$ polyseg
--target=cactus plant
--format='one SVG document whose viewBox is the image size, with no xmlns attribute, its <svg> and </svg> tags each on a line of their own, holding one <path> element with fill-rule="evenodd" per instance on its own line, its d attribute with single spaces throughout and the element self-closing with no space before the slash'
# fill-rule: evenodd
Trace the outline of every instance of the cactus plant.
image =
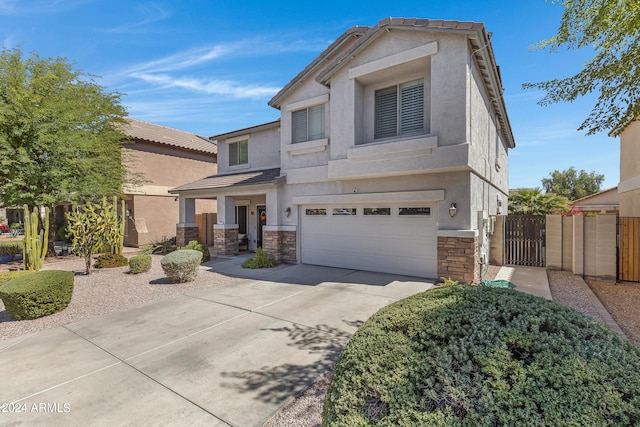
<svg viewBox="0 0 640 427">
<path fill-rule="evenodd" d="M 111 204 L 108 203 L 106 197 L 103 199 L 101 209 L 103 213 L 106 225 L 105 230 L 105 239 L 106 243 L 109 247 L 110 252 L 121 256 L 124 244 L 125 228 L 125 206 L 124 201 L 121 201 L 120 215 L 118 215 L 117 202 L 117 197 L 114 196 Z"/>
<path fill-rule="evenodd" d="M 39 227 L 39 222 L 38 207 L 34 207 L 31 214 L 27 205 L 24 205 L 24 230 L 25 234 L 24 239 L 24 250 L 23 259 L 25 271 L 39 271 L 43 266 L 48 246 L 48 233 L 44 231 L 49 229 L 49 208 L 45 208 L 45 213 L 43 219 L 43 228 L 38 231 Z"/>
</svg>

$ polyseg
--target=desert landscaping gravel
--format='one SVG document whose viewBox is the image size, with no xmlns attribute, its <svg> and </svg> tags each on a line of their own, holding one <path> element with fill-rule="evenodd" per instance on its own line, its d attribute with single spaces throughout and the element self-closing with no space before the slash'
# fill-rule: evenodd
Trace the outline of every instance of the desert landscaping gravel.
<svg viewBox="0 0 640 427">
<path fill-rule="evenodd" d="M 44 269 L 58 269 L 72 271 L 76 274 L 72 299 L 68 307 L 59 313 L 31 320 L 13 321 L 4 310 L 4 306 L 0 300 L 0 340 L 6 339 L 79 321 L 86 318 L 100 316 L 141 306 L 154 302 L 191 292 L 217 286 L 232 279 L 214 272 L 211 262 L 201 265 L 197 278 L 191 283 L 173 284 L 168 281 L 160 265 L 161 255 L 152 255 L 152 269 L 148 272 L 134 275 L 128 273 L 130 267 L 123 267 L 103 269 L 93 269 L 91 275 L 85 275 L 84 259 L 80 258 L 62 259 L 55 259 L 46 263 Z"/>
<path fill-rule="evenodd" d="M 148 272 L 136 275 L 128 274 L 128 267 L 94 270 L 90 276 L 84 275 L 84 261 L 80 258 L 60 258 L 48 260 L 44 269 L 60 269 L 74 271 L 76 275 L 72 300 L 66 309 L 56 314 L 32 320 L 14 321 L 7 315 L 0 300 L 0 340 L 6 339 L 79 321 L 86 318 L 104 315 L 133 308 L 172 297 L 224 284 L 233 279 L 214 271 L 215 259 L 202 265 L 195 281 L 181 284 L 170 284 L 160 266 L 161 255 L 153 255 L 152 269 Z M 624 283 L 591 279 L 586 279 L 587 283 L 633 343 L 640 347 L 640 284 Z M 286 407 L 273 416 L 264 427 L 315 427 L 321 425 L 322 406 L 332 371 L 328 371 Z M 578 277 L 569 272 L 557 271 L 548 271 L 550 290 L 555 301 L 579 311 L 603 323 L 603 319 L 593 305 Z M 491 280 L 500 268 L 491 266 L 485 278 Z"/>
</svg>

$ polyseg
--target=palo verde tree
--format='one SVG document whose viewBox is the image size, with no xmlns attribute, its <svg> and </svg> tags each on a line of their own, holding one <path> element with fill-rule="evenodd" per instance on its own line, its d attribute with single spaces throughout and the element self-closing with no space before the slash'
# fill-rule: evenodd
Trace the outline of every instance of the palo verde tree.
<svg viewBox="0 0 640 427">
<path fill-rule="evenodd" d="M 126 166 L 122 158 L 121 147 L 124 136 L 120 129 L 127 111 L 120 105 L 120 94 L 107 92 L 92 80 L 92 76 L 77 70 L 64 58 L 41 58 L 36 53 L 24 58 L 21 49 L 3 49 L 0 53 L 0 203 L 5 205 L 52 206 L 65 202 L 80 203 L 86 200 L 120 194 L 126 175 Z M 51 242 L 55 233 L 55 221 L 51 220 L 49 234 Z"/>
<path fill-rule="evenodd" d="M 591 93 L 598 93 L 598 99 L 590 114 L 577 130 L 586 130 L 589 135 L 604 131 L 613 131 L 613 135 L 618 135 L 628 123 L 640 114 L 640 21 L 640 3 L 636 0 L 553 0 L 552 3 L 559 3 L 565 8 L 557 35 L 538 43 L 537 47 L 556 51 L 562 47 L 569 49 L 591 48 L 595 52 L 593 57 L 585 63 L 581 71 L 573 76 L 536 83 L 523 84 L 523 88 L 537 88 L 546 92 L 546 96 L 540 101 L 541 106 L 559 102 L 571 102 L 582 96 Z"/>
<path fill-rule="evenodd" d="M 560 196 L 566 197 L 568 200 L 573 201 L 601 191 L 601 185 L 604 180 L 604 175 L 593 172 L 588 173 L 584 170 L 576 171 L 575 167 L 571 167 L 563 172 L 556 170 L 551 173 L 549 178 L 542 178 L 542 185 L 546 193 L 553 193 Z"/>
</svg>

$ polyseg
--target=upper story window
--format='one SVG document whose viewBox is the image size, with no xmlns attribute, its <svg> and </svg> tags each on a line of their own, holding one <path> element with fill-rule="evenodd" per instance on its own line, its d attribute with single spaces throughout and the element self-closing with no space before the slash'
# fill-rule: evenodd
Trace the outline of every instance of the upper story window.
<svg viewBox="0 0 640 427">
<path fill-rule="evenodd" d="M 229 146 L 229 166 L 235 166 L 239 165 L 248 164 L 248 141 L 246 140 L 228 144 Z"/>
<path fill-rule="evenodd" d="M 375 93 L 375 125 L 374 138 L 378 139 L 398 136 L 410 134 L 424 133 L 424 80 L 420 79 L 402 84 L 378 90 Z"/>
<path fill-rule="evenodd" d="M 292 143 L 296 143 L 317 140 L 325 138 L 325 104 L 321 104 L 292 112 Z"/>
</svg>

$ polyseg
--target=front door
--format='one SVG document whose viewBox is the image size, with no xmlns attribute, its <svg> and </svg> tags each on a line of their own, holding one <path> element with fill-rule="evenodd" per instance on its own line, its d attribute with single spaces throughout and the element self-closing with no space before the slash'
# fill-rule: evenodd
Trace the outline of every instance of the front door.
<svg viewBox="0 0 640 427">
<path fill-rule="evenodd" d="M 266 223 L 266 206 L 258 206 L 257 209 L 258 214 L 257 217 L 257 247 L 262 247 L 263 227 Z"/>
</svg>

